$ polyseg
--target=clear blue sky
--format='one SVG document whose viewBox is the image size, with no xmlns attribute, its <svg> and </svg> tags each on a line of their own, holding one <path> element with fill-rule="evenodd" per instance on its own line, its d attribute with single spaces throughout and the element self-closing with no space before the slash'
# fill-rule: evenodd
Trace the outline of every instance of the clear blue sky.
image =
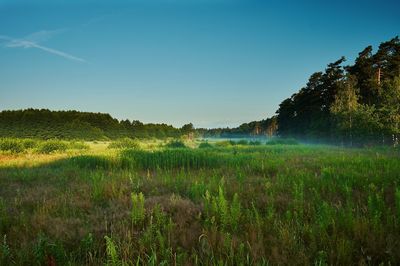
<svg viewBox="0 0 400 266">
<path fill-rule="evenodd" d="M 323 70 L 327 64 L 344 55 L 350 64 L 359 52 L 368 45 L 373 45 L 375 49 L 379 43 L 400 34 L 400 1 L 321 1 L 185 0 L 88 1 L 38 1 L 0 0 L 0 109 L 47 108 L 54 110 L 77 110 L 109 113 L 120 119 L 136 119 L 146 122 L 164 122 L 178 126 L 191 121 L 197 127 L 236 126 L 244 122 L 266 118 L 274 114 L 280 102 L 301 88 L 313 72 Z"/>
</svg>

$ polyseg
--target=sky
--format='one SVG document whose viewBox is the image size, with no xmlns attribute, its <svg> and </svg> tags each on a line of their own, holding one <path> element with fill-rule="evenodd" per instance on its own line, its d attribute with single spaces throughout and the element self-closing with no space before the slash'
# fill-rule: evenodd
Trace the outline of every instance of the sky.
<svg viewBox="0 0 400 266">
<path fill-rule="evenodd" d="M 122 1 L 88 0 L 50 1 L 0 0 L 0 110 L 9 110 L 31 108 L 45 108 L 53 110 L 74 110 L 109 113 L 116 118 L 171 124 L 179 127 L 191 121 L 195 127 L 214 127 L 237 126 L 245 122 L 264 119 L 273 116 L 281 101 L 289 97 L 305 85 L 309 76 L 314 72 L 324 70 L 327 64 L 345 56 L 351 65 L 358 53 L 370 44 L 376 49 L 382 41 L 386 41 L 400 34 L 400 1 L 341 0 L 333 1 L 309 1 L 204 0 L 142 0 Z"/>
</svg>

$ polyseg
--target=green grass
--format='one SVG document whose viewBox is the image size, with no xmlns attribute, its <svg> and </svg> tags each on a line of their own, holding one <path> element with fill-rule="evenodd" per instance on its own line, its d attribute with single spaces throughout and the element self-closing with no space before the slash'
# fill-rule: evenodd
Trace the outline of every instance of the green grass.
<svg viewBox="0 0 400 266">
<path fill-rule="evenodd" d="M 350 265 L 354 264 L 375 265 L 396 265 L 400 263 L 400 156 L 399 150 L 378 148 L 368 149 L 348 149 L 330 146 L 312 146 L 284 144 L 264 145 L 247 143 L 233 145 L 229 142 L 202 148 L 186 148 L 128 149 L 125 145 L 109 151 L 104 143 L 104 150 L 80 149 L 81 154 L 64 152 L 66 156 L 42 155 L 29 152 L 40 147 L 40 143 L 27 148 L 28 155 L 20 154 L 20 160 L 38 160 L 37 164 L 14 164 L 0 162 L 0 265 L 9 265 L 79 265 L 182 265 L 189 264 L 212 265 Z M 8 149 L 4 155 L 17 156 Z M 43 156 L 55 159 L 41 161 Z"/>
<path fill-rule="evenodd" d="M 140 147 L 139 142 L 136 140 L 128 138 L 124 138 L 122 139 L 121 139 L 111 142 L 108 147 L 110 148 L 119 149 L 136 149 Z"/>
<path fill-rule="evenodd" d="M 41 154 L 60 153 L 64 152 L 67 150 L 85 150 L 89 149 L 89 146 L 83 142 L 74 140 L 70 141 L 63 141 L 55 139 L 46 140 L 28 139 L 6 138 L 0 138 L 0 153 L 16 154 L 25 153 L 37 153 Z"/>
</svg>

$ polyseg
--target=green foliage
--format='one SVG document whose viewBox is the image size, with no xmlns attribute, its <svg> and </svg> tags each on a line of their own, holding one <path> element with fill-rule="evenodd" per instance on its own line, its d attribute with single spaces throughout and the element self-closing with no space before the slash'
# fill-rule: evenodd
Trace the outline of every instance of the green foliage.
<svg viewBox="0 0 400 266">
<path fill-rule="evenodd" d="M 174 140 L 170 142 L 165 145 L 166 148 L 187 148 L 187 146 L 180 140 Z"/>
<path fill-rule="evenodd" d="M 241 218 L 241 205 L 238 194 L 236 193 L 235 192 L 231 206 L 230 213 L 230 220 L 232 227 L 233 231 L 235 232 L 238 230 L 239 222 Z"/>
<path fill-rule="evenodd" d="M 236 192 L 231 203 L 226 199 L 224 191 L 221 185 L 218 188 L 218 196 L 211 196 L 207 190 L 204 197 L 206 202 L 206 208 L 208 215 L 212 218 L 208 221 L 213 225 L 216 221 L 220 225 L 222 229 L 227 230 L 237 231 L 240 223 L 241 215 L 241 205 L 238 194 Z"/>
<path fill-rule="evenodd" d="M 78 141 L 72 141 L 68 143 L 68 147 L 69 149 L 82 150 L 87 150 L 89 149 L 89 145 L 85 144 L 84 142 Z"/>
<path fill-rule="evenodd" d="M 399 237 L 400 197 L 398 178 L 400 170 L 398 151 L 389 148 L 351 149 L 329 146 L 295 145 L 237 145 L 210 149 L 161 149 L 154 151 L 125 149 L 120 151 L 105 150 L 108 154 L 68 156 L 58 161 L 42 163 L 34 167 L 22 163 L 15 167 L 2 161 L 0 165 L 0 236 L 8 235 L 0 244 L 0 263 L 7 265 L 119 265 L 215 265 L 293 265 L 325 264 L 348 265 L 361 263 L 394 265 L 400 258 L 396 248 Z M 37 156 L 41 160 L 48 156 Z"/>
<path fill-rule="evenodd" d="M 24 151 L 25 149 L 22 141 L 17 139 L 7 138 L 2 138 L 4 139 L 0 139 L 0 150 L 3 151 L 14 153 L 20 153 Z"/>
<path fill-rule="evenodd" d="M 356 59 L 354 65 L 344 66 L 344 58 L 329 64 L 324 72 L 318 72 L 311 75 L 306 86 L 280 104 L 277 117 L 278 125 L 278 135 L 285 137 L 293 137 L 309 141 L 327 142 L 336 144 L 363 145 L 398 145 L 400 130 L 400 62 L 399 58 L 400 50 L 400 39 L 396 37 L 388 41 L 381 43 L 377 52 L 373 55 L 371 45 L 364 49 Z"/>
<path fill-rule="evenodd" d="M 123 151 L 121 155 L 122 159 L 122 166 L 128 168 L 153 169 L 178 169 L 182 168 L 189 169 L 195 169 L 219 167 L 225 165 L 233 164 L 234 160 L 226 156 L 213 153 L 207 149 L 173 149 L 169 150 L 166 150 L 150 152 L 146 151 L 129 150 Z"/>
<path fill-rule="evenodd" d="M 37 238 L 37 240 L 33 248 L 33 251 L 35 258 L 36 263 L 41 265 L 46 264 L 57 264 L 57 262 L 61 262 L 66 261 L 66 257 L 67 257 L 65 250 L 62 244 L 55 242 L 51 241 L 47 236 L 42 233 L 40 233 Z"/>
<path fill-rule="evenodd" d="M 217 142 L 216 142 L 215 146 L 218 147 L 228 147 L 233 145 L 235 144 L 231 144 L 235 142 L 230 141 L 219 141 Z"/>
<path fill-rule="evenodd" d="M 12 264 L 11 251 L 9 246 L 7 242 L 7 237 L 8 236 L 4 235 L 1 243 L 0 244 L 0 265 L 10 265 Z"/>
<path fill-rule="evenodd" d="M 109 169 L 114 168 L 118 166 L 119 165 L 114 162 L 116 161 L 111 160 L 104 156 L 88 155 L 80 155 L 71 158 L 71 163 L 73 163 L 76 167 L 80 168 L 93 169 L 91 170 L 100 169 Z"/>
<path fill-rule="evenodd" d="M 129 138 L 125 138 L 117 140 L 109 144 L 108 148 L 123 149 L 136 149 L 140 147 L 140 146 L 137 140 Z"/>
<path fill-rule="evenodd" d="M 116 246 L 111 238 L 107 236 L 105 236 L 106 244 L 107 261 L 106 265 L 109 266 L 120 266 L 121 264 L 118 254 Z"/>
<path fill-rule="evenodd" d="M 213 147 L 210 143 L 206 142 L 203 142 L 199 144 L 198 148 L 203 149 L 213 148 Z"/>
<path fill-rule="evenodd" d="M 238 141 L 234 144 L 243 145 L 248 145 L 249 143 L 247 140 L 243 139 Z"/>
<path fill-rule="evenodd" d="M 24 109 L 26 110 L 6 111 L 0 111 L 0 124 L 5 126 L 0 127 L 0 137 L 34 138 L 35 139 L 64 139 L 101 140 L 127 138 L 146 138 L 150 137 L 163 138 L 169 137 L 176 138 L 191 132 L 193 128 L 186 127 L 182 130 L 166 124 L 144 124 L 139 121 L 135 121 L 123 120 L 119 121 L 108 114 L 71 111 L 52 111 L 45 109 Z"/>
<path fill-rule="evenodd" d="M 8 228 L 10 225 L 10 220 L 7 209 L 6 203 L 2 197 L 0 197 L 0 234 L 5 233 Z"/>
<path fill-rule="evenodd" d="M 396 219 L 400 220 L 400 188 L 397 187 L 395 193 L 395 199 L 397 214 L 398 218 Z"/>
<path fill-rule="evenodd" d="M 171 235 L 174 228 L 174 224 L 162 210 L 158 203 L 153 209 L 151 213 L 149 221 L 143 234 L 139 240 L 142 246 L 148 247 L 149 251 L 147 262 L 153 265 L 169 265 L 171 259 L 173 255 L 172 247 L 170 246 L 171 240 L 172 242 Z"/>
<path fill-rule="evenodd" d="M 94 242 L 93 234 L 91 233 L 89 233 L 81 239 L 80 244 L 80 250 L 83 256 L 92 254 Z"/>
<path fill-rule="evenodd" d="M 67 149 L 68 145 L 67 146 L 66 142 L 58 140 L 46 140 L 48 141 L 41 142 L 37 149 L 37 152 L 40 153 L 47 154 L 55 152 L 63 152 Z"/>
<path fill-rule="evenodd" d="M 258 140 L 254 141 L 249 141 L 249 143 L 248 144 L 252 146 L 258 146 L 262 144 L 261 141 L 256 141 Z"/>
<path fill-rule="evenodd" d="M 39 143 L 37 140 L 31 139 L 21 139 L 23 145 L 25 149 L 33 149 L 37 147 Z"/>
<path fill-rule="evenodd" d="M 89 146 L 83 142 L 79 141 L 64 141 L 53 139 L 55 140 L 38 140 L 34 139 L 4 138 L 0 140 L 0 151 L 8 152 L 12 153 L 33 152 L 42 153 L 63 152 L 68 149 L 81 150 L 85 150 L 89 149 Z"/>
<path fill-rule="evenodd" d="M 145 210 L 144 203 L 145 201 L 143 193 L 140 192 L 139 194 L 133 193 L 131 193 L 131 203 L 132 201 L 131 216 L 132 222 L 134 225 L 138 225 L 142 223 L 143 223 L 145 216 Z"/>
</svg>

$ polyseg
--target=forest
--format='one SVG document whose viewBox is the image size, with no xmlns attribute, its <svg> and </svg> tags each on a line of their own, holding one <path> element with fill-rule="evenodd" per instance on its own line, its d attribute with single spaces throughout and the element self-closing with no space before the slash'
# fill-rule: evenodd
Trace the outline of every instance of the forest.
<svg viewBox="0 0 400 266">
<path fill-rule="evenodd" d="M 292 137 L 308 141 L 351 145 L 397 145 L 400 131 L 400 38 L 396 37 L 388 41 L 381 43 L 377 51 L 373 54 L 373 47 L 369 46 L 359 53 L 353 65 L 344 65 L 345 57 L 327 65 L 326 71 L 313 73 L 304 87 L 281 103 L 277 112 L 278 134 L 283 137 Z"/>
</svg>

